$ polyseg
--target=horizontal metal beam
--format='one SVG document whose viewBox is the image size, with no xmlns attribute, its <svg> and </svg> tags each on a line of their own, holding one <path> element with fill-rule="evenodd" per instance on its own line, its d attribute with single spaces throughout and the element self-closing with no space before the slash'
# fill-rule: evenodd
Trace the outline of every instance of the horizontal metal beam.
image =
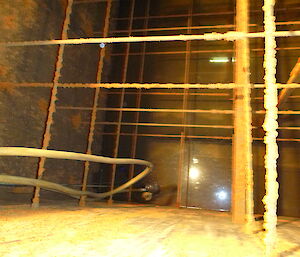
<svg viewBox="0 0 300 257">
<path fill-rule="evenodd" d="M 134 112 L 155 112 L 176 113 L 193 113 L 214 114 L 232 114 L 234 110 L 222 110 L 212 109 L 208 110 L 192 109 L 170 109 L 148 108 L 97 108 L 98 111 L 113 111 Z M 57 106 L 57 109 L 70 110 L 78 110 L 87 111 L 92 110 L 92 107 L 84 107 L 64 106 Z M 286 110 L 288 111 L 278 111 L 278 114 L 284 114 L 299 115 L 300 111 Z M 259 110 L 257 111 L 252 111 L 252 113 L 257 114 L 264 114 L 267 112 L 264 110 Z"/>
<path fill-rule="evenodd" d="M 233 126 L 231 125 L 210 125 L 190 124 L 185 124 L 179 123 L 181 124 L 171 123 L 137 123 L 122 122 L 121 125 L 124 126 L 141 126 L 160 127 L 179 127 L 198 128 L 204 128 L 223 129 L 233 129 Z M 118 125 L 118 122 L 97 122 L 94 124 L 103 125 Z M 300 130 L 300 127 L 278 127 L 279 130 Z M 261 127 L 252 126 L 252 129 L 260 129 Z M 84 122 L 86 121 L 80 123 L 84 124 L 89 124 L 89 122 Z"/>
<path fill-rule="evenodd" d="M 197 54 L 216 53 L 234 53 L 234 49 L 215 49 L 211 50 L 192 50 L 191 49 L 190 54 Z M 147 55 L 161 55 L 180 54 L 185 54 L 188 52 L 184 50 L 179 50 L 181 51 L 149 51 L 144 54 Z M 300 50 L 300 47 L 278 47 L 277 46 L 276 51 L 285 51 L 283 50 L 290 51 Z M 249 50 L 252 52 L 264 52 L 264 48 L 253 48 Z M 110 53 L 110 56 L 123 56 L 126 54 L 122 52 L 119 53 Z M 131 56 L 139 55 L 143 55 L 142 54 L 141 52 L 132 52 L 128 54 Z"/>
<path fill-rule="evenodd" d="M 206 125 L 188 124 L 180 124 L 168 123 L 170 124 L 164 123 L 134 123 L 122 122 L 121 125 L 124 126 L 142 126 L 161 127 L 178 127 L 183 128 L 181 127 L 196 128 L 206 128 L 225 129 L 233 129 L 233 126 L 231 125 Z M 96 124 L 101 125 L 118 125 L 118 123 L 116 122 L 96 122 Z M 88 122 L 81 122 L 84 124 L 88 124 Z"/>
<path fill-rule="evenodd" d="M 183 137 L 183 136 L 178 134 L 142 134 L 140 133 L 138 134 L 124 133 L 119 134 L 122 136 L 136 136 L 134 135 L 141 137 L 152 137 L 171 138 L 179 138 Z M 232 140 L 232 137 L 220 136 L 209 136 L 191 135 L 185 135 L 184 137 L 186 138 L 197 139 L 201 139 L 220 140 Z M 277 138 L 277 141 L 282 142 L 300 142 L 300 139 L 296 138 Z M 102 135 L 109 135 L 113 136 L 117 134 L 115 133 L 102 133 Z M 262 141 L 265 139 L 263 138 L 253 138 L 254 141 Z"/>
<path fill-rule="evenodd" d="M 108 1 L 106 0 L 77 0 L 76 2 L 75 0 L 73 4 L 83 4 L 98 3 L 105 3 Z M 114 1 L 119 1 L 117 0 L 111 0 Z"/>
<path fill-rule="evenodd" d="M 194 109 L 196 110 L 190 109 L 168 109 L 148 108 L 97 108 L 98 111 L 114 111 L 133 112 L 157 112 L 176 113 L 194 113 L 213 114 L 231 114 L 234 112 L 231 110 L 217 110 L 213 109 L 207 110 L 202 110 Z M 90 107 L 82 107 L 64 106 L 60 106 L 56 108 L 58 109 L 71 110 L 92 110 L 92 108 Z"/>
<path fill-rule="evenodd" d="M 180 138 L 183 136 L 180 134 L 151 134 L 139 133 L 135 134 L 127 133 L 120 133 L 121 136 L 130 136 L 149 137 L 153 137 L 172 138 Z M 210 136 L 192 135 L 186 135 L 183 137 L 187 138 L 202 139 L 212 139 L 225 140 L 229 140 L 233 139 L 231 137 L 221 136 Z M 104 135 L 112 135 L 112 136 L 116 135 L 116 133 L 112 133 L 106 132 L 101 134 Z"/>
<path fill-rule="evenodd" d="M 187 13 L 181 14 L 174 14 L 150 16 L 146 17 L 149 19 L 156 19 L 175 18 L 186 18 L 190 16 L 192 17 L 207 16 L 218 16 L 231 15 L 235 15 L 236 12 L 234 11 L 228 11 L 224 12 L 206 12 L 186 14 Z M 292 8 L 277 8 L 275 12 L 283 12 L 287 13 L 288 12 L 300 10 L 300 7 L 296 7 Z M 250 13 L 253 14 L 258 15 L 256 14 L 261 13 L 262 16 L 263 15 L 261 8 L 256 10 L 250 10 Z M 116 18 L 112 18 L 112 20 L 127 20 L 130 18 L 128 17 L 114 17 Z M 137 16 L 133 17 L 134 20 L 143 19 L 145 19 L 145 16 Z"/>
<path fill-rule="evenodd" d="M 173 83 L 161 83 L 163 84 L 157 83 L 57 83 L 56 86 L 66 88 L 95 88 L 118 89 L 126 88 L 149 89 L 223 89 L 227 89 L 229 90 L 235 88 L 240 88 L 245 85 L 239 84 L 230 83 L 200 84 L 195 84 Z M 19 87 L 52 87 L 54 83 L 28 83 L 24 82 L 22 83 L 4 82 L 0 82 L 0 88 Z M 278 89 L 283 88 L 300 88 L 300 84 L 296 83 L 289 84 L 285 84 L 277 83 L 276 85 Z M 265 84 L 252 84 L 250 88 L 256 88 L 261 89 L 265 88 Z"/>
<path fill-rule="evenodd" d="M 191 26 L 171 27 L 158 27 L 148 28 L 132 29 L 132 32 L 151 32 L 162 31 L 191 30 L 210 29 L 222 29 L 226 28 L 230 29 L 235 28 L 235 24 L 227 24 L 225 25 L 209 25 Z M 276 22 L 276 25 L 279 26 L 295 25 L 300 24 L 300 21 L 289 21 L 287 22 Z M 110 34 L 119 33 L 126 33 L 129 31 L 126 29 L 124 30 L 114 30 L 110 31 Z M 249 27 L 254 27 L 261 26 L 263 25 L 257 24 L 249 24 Z M 104 33 L 101 31 L 95 31 L 94 34 L 97 35 L 101 35 Z"/>
<path fill-rule="evenodd" d="M 288 114 L 293 115 L 299 115 L 300 113 L 300 111 L 286 110 L 288 111 L 278 111 L 278 114 L 284 115 Z M 260 111 L 255 111 L 252 113 L 259 114 L 264 114 L 267 112 L 264 110 L 258 110 Z"/>
<path fill-rule="evenodd" d="M 126 95 L 140 95 L 138 94 L 145 95 L 155 95 L 164 96 L 162 95 L 171 96 L 181 96 L 185 94 L 184 92 L 171 92 L 173 91 L 167 92 L 157 92 L 145 91 L 141 92 L 137 91 L 135 92 L 126 92 Z M 230 93 L 205 93 L 207 92 L 199 93 L 195 93 L 197 92 L 190 93 L 189 91 L 188 95 L 191 96 L 218 96 L 227 97 L 231 95 Z M 109 95 L 118 95 L 122 93 L 123 92 L 117 91 L 112 91 L 108 90 L 104 92 Z M 257 99 L 259 99 L 258 96 Z"/>
<path fill-rule="evenodd" d="M 0 43 L 1 47 L 23 46 L 54 45 L 73 45 L 84 44 L 117 43 L 123 43 L 146 42 L 156 42 L 179 41 L 206 40 L 209 41 L 219 40 L 223 40 L 232 41 L 245 38 L 265 38 L 265 32 L 248 33 L 231 31 L 224 33 L 217 33 L 215 32 L 211 33 L 207 33 L 200 35 L 183 35 L 161 36 L 148 36 L 126 37 L 98 38 L 81 38 L 77 39 L 55 40 L 27 41 L 19 42 L 12 42 Z M 300 31 L 277 31 L 273 33 L 273 36 L 278 37 L 289 37 L 300 36 Z"/>
</svg>

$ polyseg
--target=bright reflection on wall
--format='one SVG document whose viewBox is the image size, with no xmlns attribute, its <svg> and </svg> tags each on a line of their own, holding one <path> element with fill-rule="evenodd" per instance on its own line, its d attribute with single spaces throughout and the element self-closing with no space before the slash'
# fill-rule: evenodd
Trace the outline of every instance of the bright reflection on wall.
<svg viewBox="0 0 300 257">
<path fill-rule="evenodd" d="M 214 63 L 227 63 L 231 61 L 231 62 L 235 62 L 235 57 L 230 58 L 226 57 L 214 57 L 210 59 L 209 58 L 209 62 Z"/>
<path fill-rule="evenodd" d="M 219 191 L 215 193 L 217 194 L 215 194 L 218 199 L 222 201 L 226 200 L 228 197 L 228 193 L 224 190 L 219 190 Z"/>
<path fill-rule="evenodd" d="M 198 162 L 200 161 L 196 158 L 194 158 L 192 159 L 194 164 L 200 163 Z"/>
<path fill-rule="evenodd" d="M 214 57 L 210 59 L 209 62 L 214 63 L 228 63 L 229 62 L 229 58 L 227 57 Z"/>
<path fill-rule="evenodd" d="M 194 180 L 198 178 L 199 178 L 200 174 L 200 172 L 199 168 L 192 166 L 189 171 L 189 178 Z"/>
</svg>

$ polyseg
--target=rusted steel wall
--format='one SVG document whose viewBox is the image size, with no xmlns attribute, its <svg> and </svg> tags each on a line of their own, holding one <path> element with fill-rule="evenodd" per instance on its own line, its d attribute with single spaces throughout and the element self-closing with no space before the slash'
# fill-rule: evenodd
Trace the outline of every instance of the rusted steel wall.
<svg viewBox="0 0 300 257">
<path fill-rule="evenodd" d="M 50 88 L 16 88 L 8 86 L 0 89 L 0 126 L 1 130 L 0 137 L 0 146 L 12 146 L 41 147 L 50 97 Z M 43 40 L 60 38 L 67 0 L 36 0 L 18 1 L 1 1 L 0 16 L 2 41 Z M 45 47 L 31 47 L 27 48 L 19 47 L 12 49 L 0 49 L 0 82 L 52 82 L 53 79 L 58 46 L 47 46 Z M 53 117 L 54 122 L 51 128 L 51 137 L 49 149 L 64 150 L 80 152 L 86 152 L 88 125 L 81 122 L 90 120 L 90 112 L 56 110 Z M 98 44 L 88 46 L 66 46 L 64 51 L 60 82 L 65 83 L 81 82 L 86 83 L 96 83 L 96 78 L 99 48 Z M 70 27 L 68 33 L 68 38 L 85 37 L 91 37 L 94 30 L 101 30 L 104 23 L 104 12 L 105 2 L 90 4 L 74 4 L 71 16 Z M 79 162 L 59 160 L 46 160 L 44 179 L 65 184 L 80 184 L 82 179 L 83 163 Z M 0 157 L 0 170 L 4 173 L 29 177 L 36 177 L 38 159 L 34 158 L 26 158 L 16 157 L 8 158 Z M 68 89 L 58 88 L 56 105 L 86 106 L 91 108 L 94 89 L 76 88 Z M 94 152 L 99 153 L 101 145 L 96 144 L 92 147 Z M 95 133 L 95 142 L 101 139 L 100 133 Z M 92 165 L 92 172 L 98 170 L 98 165 Z"/>
<path fill-rule="evenodd" d="M 232 130 L 205 128 L 188 128 L 187 135 L 221 136 L 224 140 L 206 140 L 187 138 L 184 152 L 186 161 L 183 172 L 182 205 L 214 209 L 230 209 L 229 198 L 222 203 L 216 199 L 215 193 L 224 188 L 230 195 L 231 171 L 231 141 L 224 139 L 232 136 Z M 155 203 L 165 205 L 175 205 L 178 167 L 174 161 L 178 162 L 180 150 L 180 137 L 183 127 L 147 126 L 139 124 L 137 140 L 137 157 L 151 160 L 155 164 L 154 173 L 163 188 L 161 194 L 156 198 Z M 189 83 L 229 83 L 233 81 L 233 44 L 229 42 L 220 41 L 216 42 L 191 42 Z M 144 65 L 143 83 L 184 83 L 186 43 L 182 42 L 147 43 Z M 144 9 L 141 2 L 136 8 L 133 35 L 173 35 L 187 32 L 176 28 L 186 26 L 189 1 L 151 1 L 148 28 L 166 28 L 162 30 L 142 30 Z M 279 215 L 299 215 L 300 207 L 296 204 L 299 188 L 294 181 L 299 181 L 299 171 L 297 164 L 298 142 L 279 142 L 279 176 L 280 188 Z M 194 0 L 192 26 L 215 26 L 234 23 L 234 6 L 232 2 L 224 2 L 212 1 L 208 4 L 202 4 Z M 262 114 L 253 113 L 253 137 L 253 160 L 255 213 L 263 213 L 263 205 L 261 201 L 264 194 L 264 143 L 255 139 L 264 137 L 261 125 Z M 183 104 L 183 90 L 148 89 L 143 91 L 139 108 L 181 109 Z M 189 95 L 188 109 L 232 109 L 232 91 L 189 90 L 195 94 L 200 92 L 204 95 Z M 278 62 L 277 81 L 284 84 L 300 53 L 296 46 L 300 40 L 296 38 L 278 38 Z M 277 4 L 276 11 L 278 27 L 283 30 L 299 30 L 299 19 L 297 15 L 300 6 L 293 1 Z M 250 83 L 263 83 L 263 51 L 264 45 L 262 39 L 250 39 Z M 134 112 L 124 112 L 123 124 L 121 128 L 120 156 L 129 156 L 130 140 L 134 133 Z M 232 126 L 232 115 L 212 114 L 189 114 L 187 124 L 198 124 Z M 131 45 L 132 52 L 129 57 L 127 83 L 138 82 L 143 53 L 141 43 Z M 165 123 L 182 124 L 181 114 L 164 112 L 140 112 L 139 123 Z M 110 75 L 109 82 L 121 82 L 125 52 L 124 44 L 114 44 L 112 59 L 113 71 Z M 263 31 L 263 19 L 262 2 L 250 2 L 250 32 Z M 129 1 L 122 1 L 122 12 L 118 20 L 118 36 L 126 36 L 129 18 Z M 104 152 L 109 155 L 113 150 L 115 124 L 104 125 L 106 136 L 104 143 Z M 253 111 L 263 110 L 263 89 L 251 90 L 251 105 Z M 133 89 L 126 89 L 125 98 L 125 108 L 136 108 L 137 91 Z M 117 89 L 113 89 L 108 97 L 107 108 L 118 108 L 121 92 Z M 280 115 L 281 126 L 299 126 L 298 115 Z M 203 174 L 203 180 L 199 179 L 187 182 L 188 173 L 187 168 L 198 167 Z M 193 29 L 191 33 L 225 32 L 234 28 L 211 28 Z M 284 110 L 298 110 L 300 98 L 290 98 Z M 299 133 L 294 130 L 280 130 L 281 138 L 299 138 Z M 106 122 L 117 122 L 117 110 L 107 112 Z M 209 59 L 220 56 L 229 58 L 228 63 L 212 63 Z M 203 93 L 219 93 L 219 96 L 205 95 Z M 109 175 L 107 180 L 103 179 L 103 183 L 109 183 Z M 162 17 L 154 19 L 153 15 Z M 154 137 L 153 133 L 161 136 Z M 162 16 L 173 16 L 168 18 Z"/>
<path fill-rule="evenodd" d="M 1 145 L 16 145 L 40 147 L 50 92 L 48 88 L 22 88 L 4 87 L 0 93 L 0 124 L 1 128 L 0 141 Z M 203 196 L 203 188 L 207 189 L 209 196 L 213 195 L 208 186 L 217 181 L 230 186 L 231 130 L 219 130 L 206 127 L 187 129 L 185 154 L 187 167 L 203 162 L 208 164 L 203 169 L 210 178 L 207 183 L 195 186 L 184 182 L 195 197 L 192 205 L 205 208 L 214 208 L 212 198 Z M 2 41 L 11 41 L 51 39 L 60 37 L 66 1 L 15 0 L 13 7 L 9 1 L 0 1 L 3 5 L 1 18 Z M 146 42 L 145 53 L 141 43 L 133 43 L 130 48 L 127 75 L 127 82 L 162 83 L 183 83 L 185 78 L 185 56 L 188 52 L 185 42 L 150 43 Z M 145 135 L 155 133 L 164 136 L 174 134 L 176 138 L 167 139 L 137 136 L 137 157 L 152 160 L 156 166 L 155 173 L 166 189 L 155 201 L 160 204 L 174 204 L 176 199 L 176 189 L 178 165 L 182 127 L 151 127 L 139 126 L 138 132 Z M 0 77 L 1 81 L 27 82 L 52 82 L 57 46 L 37 46 L 35 47 L 0 49 L 1 56 Z M 219 42 L 192 42 L 188 83 L 229 83 L 233 81 L 233 46 L 231 42 L 217 41 Z M 160 29 L 143 31 L 145 10 L 142 1 L 136 1 L 132 33 L 136 36 L 147 35 L 170 35 L 187 32 L 176 28 L 187 26 L 188 1 L 167 1 L 151 0 L 148 27 Z M 55 113 L 50 148 L 85 152 L 90 115 L 89 110 L 64 108 L 59 107 Z M 279 215 L 298 215 L 300 207 L 295 197 L 299 194 L 299 169 L 297 165 L 299 142 L 281 142 L 279 146 L 280 157 L 278 165 L 280 188 Z M 225 32 L 234 28 L 234 5 L 231 1 L 216 0 L 204 5 L 194 0 L 192 25 L 199 28 L 192 28 L 192 33 L 199 34 L 206 32 Z M 62 82 L 95 82 L 96 76 L 98 50 L 97 46 L 66 46 L 62 74 Z M 143 90 L 140 101 L 136 99 L 137 91 L 132 89 L 126 89 L 124 107 L 133 108 L 140 102 L 138 108 L 177 108 L 180 112 L 183 105 L 183 90 Z M 69 38 L 100 36 L 104 18 L 99 21 L 99 13 L 106 8 L 95 7 L 99 4 L 74 5 Z M 285 83 L 299 55 L 299 38 L 278 38 L 278 59 L 277 82 Z M 218 91 L 218 96 L 209 95 L 217 92 L 204 89 L 198 96 L 194 94 L 201 90 L 193 90 L 189 98 L 188 109 L 221 109 L 230 110 L 232 106 L 232 95 L 226 91 Z M 47 161 L 44 178 L 59 182 L 79 183 L 82 176 L 83 164 L 78 162 L 66 162 Z M 94 89 L 74 88 L 58 88 L 58 106 L 92 107 Z M 264 194 L 264 169 L 263 164 L 264 146 L 262 142 L 255 141 L 253 145 L 254 161 L 255 212 L 263 212 L 261 201 Z M 299 3 L 293 0 L 278 3 L 276 7 L 277 25 L 280 30 L 299 30 Z M 1 170 L 8 173 L 30 176 L 35 176 L 37 160 L 26 158 L 1 158 Z M 251 72 L 250 83 L 263 83 L 263 39 L 251 39 L 250 52 Z M 121 82 L 123 71 L 123 61 L 126 54 L 124 44 L 106 45 L 113 53 L 107 55 L 107 61 L 112 63 L 112 71 L 104 82 Z M 188 124 L 195 124 L 232 126 L 231 115 L 192 114 L 188 113 Z M 140 113 L 139 122 L 166 123 L 182 124 L 182 113 Z M 102 154 L 111 155 L 115 138 L 110 134 L 102 138 L 103 127 L 97 124 L 93 148 L 93 152 L 98 153 L 103 145 Z M 115 29 L 119 31 L 116 36 L 128 36 L 129 1 L 120 1 L 121 6 Z M 262 2 L 251 1 L 250 32 L 262 31 L 263 22 Z M 120 156 L 129 157 L 134 129 L 134 126 L 121 125 Z M 119 107 L 120 90 L 114 89 L 109 90 L 103 89 L 101 96 L 101 105 L 114 108 Z M 263 110 L 263 89 L 256 89 L 252 93 L 252 110 Z M 298 115 L 281 115 L 278 120 L 281 126 L 300 126 Z M 297 110 L 299 106 L 299 98 L 289 98 L 283 110 Z M 282 138 L 300 138 L 296 130 L 279 131 Z M 123 122 L 132 123 L 136 122 L 135 112 L 124 112 Z M 222 64 L 209 62 L 210 58 L 219 56 L 228 57 L 228 63 Z M 253 126 L 261 127 L 261 114 L 253 114 Z M 116 111 L 107 112 L 106 121 L 117 121 Z M 192 138 L 193 134 L 218 138 L 208 141 Z M 262 129 L 253 129 L 254 138 L 263 138 Z M 104 133 L 114 133 L 114 126 L 108 125 L 104 127 Z M 95 177 L 94 184 L 101 180 L 98 176 L 106 173 L 92 173 L 90 177 Z M 98 111 L 96 123 L 101 121 L 105 111 Z M 111 93 L 106 103 L 104 92 Z M 168 153 L 167 158 L 163 159 L 161 153 Z M 141 81 L 140 66 L 144 69 Z M 151 19 L 158 15 L 167 17 Z M 95 172 L 100 168 L 93 165 Z M 105 170 L 106 166 L 101 166 L 100 170 Z M 189 175 L 184 173 L 185 178 Z"/>
</svg>

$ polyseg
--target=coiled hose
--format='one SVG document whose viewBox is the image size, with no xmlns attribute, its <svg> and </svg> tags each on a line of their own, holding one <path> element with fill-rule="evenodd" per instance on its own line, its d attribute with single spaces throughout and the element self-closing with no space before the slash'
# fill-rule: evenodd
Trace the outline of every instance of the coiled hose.
<svg viewBox="0 0 300 257">
<path fill-rule="evenodd" d="M 15 156 L 38 157 L 42 157 L 60 159 L 74 160 L 87 161 L 110 164 L 133 164 L 147 166 L 143 171 L 133 178 L 115 189 L 107 192 L 101 193 L 96 193 L 88 191 L 82 191 L 69 188 L 56 183 L 51 182 L 39 179 L 34 179 L 17 176 L 13 176 L 2 174 L 0 174 L 0 183 L 11 184 L 25 185 L 32 186 L 37 186 L 47 190 L 54 191 L 66 194 L 78 199 L 81 196 L 85 196 L 97 199 L 102 199 L 114 194 L 119 193 L 123 191 L 147 175 L 152 171 L 153 165 L 152 163 L 144 160 L 134 159 L 116 158 L 112 158 L 94 155 L 70 152 L 63 151 L 49 150 L 31 148 L 19 147 L 0 147 L 0 156 Z"/>
</svg>

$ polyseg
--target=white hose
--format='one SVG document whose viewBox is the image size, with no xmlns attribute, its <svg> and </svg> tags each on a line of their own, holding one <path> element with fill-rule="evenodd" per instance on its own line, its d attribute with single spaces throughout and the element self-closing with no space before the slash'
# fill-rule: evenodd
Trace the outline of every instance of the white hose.
<svg viewBox="0 0 300 257">
<path fill-rule="evenodd" d="M 101 199 L 120 192 L 124 190 L 143 178 L 152 171 L 153 165 L 152 163 L 144 160 L 134 159 L 116 158 L 112 158 L 72 152 L 49 150 L 39 149 L 20 147 L 0 147 L 0 156 L 15 156 L 38 157 L 42 157 L 60 159 L 78 160 L 83 161 L 88 161 L 111 164 L 130 164 L 143 165 L 147 167 L 139 174 L 127 182 L 113 190 L 103 193 L 97 193 L 86 191 L 82 191 L 73 189 L 54 183 L 39 179 L 32 179 L 23 177 L 0 174 L 0 183 L 16 184 L 21 185 L 38 186 L 45 189 L 59 192 L 64 193 L 76 198 L 80 196 L 87 196 L 99 199 Z"/>
</svg>

